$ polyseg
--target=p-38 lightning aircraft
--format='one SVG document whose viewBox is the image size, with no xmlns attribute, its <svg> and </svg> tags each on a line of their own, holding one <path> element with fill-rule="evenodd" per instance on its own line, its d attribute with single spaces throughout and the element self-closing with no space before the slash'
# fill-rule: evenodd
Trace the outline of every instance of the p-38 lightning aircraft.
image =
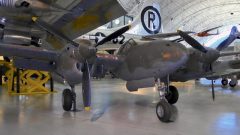
<svg viewBox="0 0 240 135">
<path fill-rule="evenodd" d="M 73 110 L 76 110 L 76 98 L 74 86 L 77 84 L 82 83 L 83 97 L 84 105 L 86 108 L 90 107 L 91 100 L 90 73 L 90 64 L 99 63 L 99 62 L 103 64 L 123 79 L 127 81 L 143 79 L 144 78 L 155 77 L 160 87 L 160 78 L 175 71 L 179 67 L 187 61 L 187 54 L 186 49 L 181 43 L 173 43 L 169 41 L 156 40 L 151 42 L 145 42 L 137 43 L 133 40 L 129 40 L 118 53 L 118 55 L 104 55 L 96 54 L 96 47 L 126 32 L 130 27 L 135 28 L 140 26 L 140 28 L 150 34 L 157 34 L 161 29 L 160 5 L 157 2 L 151 1 L 144 2 L 144 7 L 140 13 L 140 14 L 132 24 L 123 27 L 111 34 L 93 46 L 89 41 L 83 40 L 79 43 L 77 43 L 71 40 L 73 34 L 68 35 L 42 20 L 38 18 L 33 17 L 34 24 L 49 33 L 53 39 L 57 38 L 69 44 L 61 51 L 57 51 L 43 50 L 39 48 L 31 47 L 19 46 L 8 44 L 2 44 L 0 47 L 0 54 L 4 56 L 14 56 L 13 63 L 14 61 L 16 67 L 20 68 L 42 70 L 50 71 L 55 79 L 64 81 L 71 86 L 71 90 L 67 89 L 63 90 L 63 110 L 70 111 L 73 106 Z M 163 99 L 158 106 L 169 106 L 169 104 Z M 164 99 L 165 93 L 161 90 L 161 98 Z M 168 118 L 164 115 L 162 120 L 166 121 Z"/>
</svg>

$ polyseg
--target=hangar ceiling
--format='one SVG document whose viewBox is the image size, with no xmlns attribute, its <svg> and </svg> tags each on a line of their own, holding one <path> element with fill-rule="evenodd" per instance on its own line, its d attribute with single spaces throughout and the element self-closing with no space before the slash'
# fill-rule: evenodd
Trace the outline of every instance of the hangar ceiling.
<svg viewBox="0 0 240 135">
<path fill-rule="evenodd" d="M 239 24 L 240 22 L 240 0 L 159 0 L 161 4 L 161 10 L 162 22 L 164 30 L 164 32 L 169 32 L 176 31 L 177 29 L 197 31 L 201 31 L 210 28 L 222 25 Z M 145 0 L 119 0 L 120 2 L 124 7 L 131 15 L 135 15 L 137 13 L 129 12 L 134 8 L 136 4 L 141 2 Z"/>
</svg>

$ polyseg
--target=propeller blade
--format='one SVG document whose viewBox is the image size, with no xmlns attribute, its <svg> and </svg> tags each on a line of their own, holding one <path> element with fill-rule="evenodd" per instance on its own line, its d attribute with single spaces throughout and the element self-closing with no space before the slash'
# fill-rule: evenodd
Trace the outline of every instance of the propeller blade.
<svg viewBox="0 0 240 135">
<path fill-rule="evenodd" d="M 96 47 L 105 43 L 112 40 L 113 39 L 114 39 L 121 35 L 127 31 L 131 28 L 131 25 L 126 25 L 128 26 L 125 26 L 118 30 L 109 35 L 99 42 L 97 43 L 95 47 Z"/>
<path fill-rule="evenodd" d="M 212 96 L 213 102 L 215 99 L 215 95 L 214 84 L 214 80 L 212 80 Z"/>
<path fill-rule="evenodd" d="M 57 37 L 66 41 L 67 42 L 68 42 L 74 46 L 77 47 L 79 46 L 79 44 L 73 41 L 56 29 L 55 30 L 52 26 L 45 22 L 41 20 L 36 17 L 32 17 L 33 23 L 34 21 L 36 25 L 37 25 L 44 30 L 52 34 L 53 35 L 57 36 Z"/>
<path fill-rule="evenodd" d="M 86 61 L 83 66 L 82 70 L 83 74 L 82 87 L 83 102 L 85 110 L 88 111 L 90 110 L 91 100 L 91 91 L 90 76 L 90 71 L 88 62 Z"/>
<path fill-rule="evenodd" d="M 205 46 L 203 46 L 196 40 L 184 32 L 179 30 L 178 31 L 179 35 L 190 45 L 194 48 L 204 53 L 208 52 L 207 51 L 206 47 L 205 49 L 204 47 Z"/>
</svg>

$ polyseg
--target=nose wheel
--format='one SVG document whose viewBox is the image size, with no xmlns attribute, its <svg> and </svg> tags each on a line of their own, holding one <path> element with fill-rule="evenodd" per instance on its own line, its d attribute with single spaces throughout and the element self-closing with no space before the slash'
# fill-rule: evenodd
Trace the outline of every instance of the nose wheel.
<svg viewBox="0 0 240 135">
<path fill-rule="evenodd" d="M 172 115 L 171 105 L 167 102 L 164 100 L 163 100 L 159 102 L 158 103 L 156 107 L 156 113 L 159 120 L 163 122 L 169 122 Z"/>
<path fill-rule="evenodd" d="M 72 107 L 73 109 L 73 111 L 77 111 L 76 106 L 76 94 L 73 86 L 71 90 L 69 89 L 64 89 L 64 90 L 62 94 L 62 106 L 65 111 L 71 111 Z"/>
<path fill-rule="evenodd" d="M 62 106 L 65 111 L 70 111 L 72 109 L 73 99 L 73 95 L 71 90 L 69 89 L 65 89 L 62 94 Z"/>
</svg>

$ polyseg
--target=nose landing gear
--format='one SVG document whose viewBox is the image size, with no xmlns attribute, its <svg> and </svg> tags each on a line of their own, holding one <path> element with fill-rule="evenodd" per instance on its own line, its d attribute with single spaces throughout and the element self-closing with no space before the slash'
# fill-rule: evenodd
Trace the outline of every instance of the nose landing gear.
<svg viewBox="0 0 240 135">
<path fill-rule="evenodd" d="M 170 120 L 173 114 L 172 109 L 171 103 L 172 104 L 177 103 L 179 95 L 176 87 L 167 85 L 162 85 L 162 82 L 161 84 L 160 79 L 157 79 L 155 83 L 155 86 L 156 88 L 159 92 L 160 100 L 157 105 L 156 108 L 156 113 L 159 120 L 163 122 L 168 122 L 172 121 Z M 169 84 L 168 82 L 167 84 Z"/>
<path fill-rule="evenodd" d="M 70 111 L 72 107 L 73 97 L 72 93 L 70 89 L 65 89 L 62 94 L 62 106 L 65 111 Z"/>
<path fill-rule="evenodd" d="M 70 89 L 65 89 L 62 94 L 62 106 L 65 111 L 70 111 L 73 107 L 73 111 L 77 111 L 76 106 L 76 97 L 75 88 L 73 87 L 72 86 L 70 91 Z"/>
</svg>

